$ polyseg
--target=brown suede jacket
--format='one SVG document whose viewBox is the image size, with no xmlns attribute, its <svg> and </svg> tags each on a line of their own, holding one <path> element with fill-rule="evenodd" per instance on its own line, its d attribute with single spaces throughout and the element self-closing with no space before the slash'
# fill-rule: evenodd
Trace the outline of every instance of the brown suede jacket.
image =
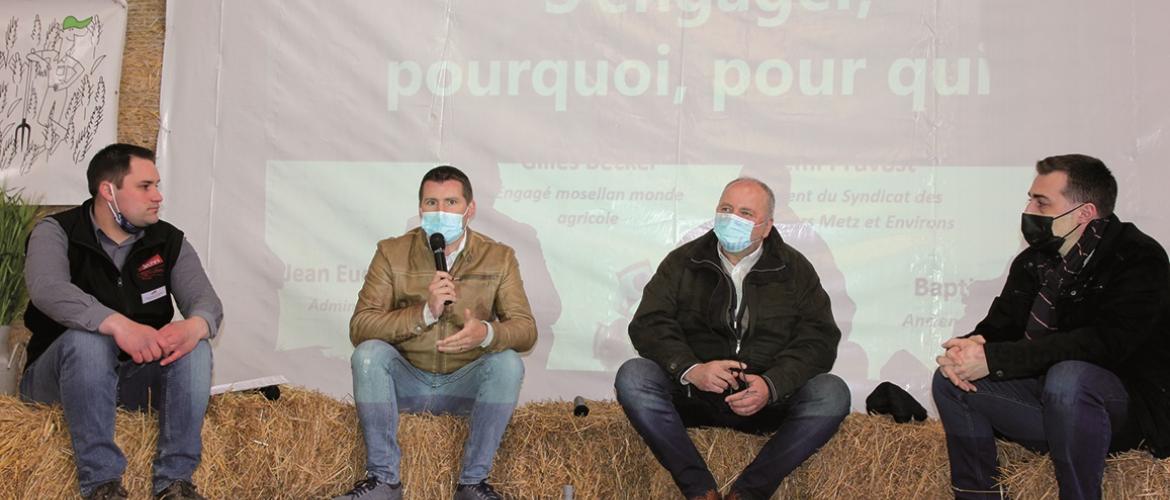
<svg viewBox="0 0 1170 500">
<path fill-rule="evenodd" d="M 424 324 L 423 313 L 428 295 L 428 287 L 435 273 L 434 259 L 423 230 L 416 228 L 401 236 L 380 241 L 367 273 L 350 325 L 350 339 L 354 346 L 371 339 L 383 340 L 395 346 L 406 359 L 417 368 L 436 373 L 451 373 L 486 353 L 511 349 L 519 352 L 531 349 L 538 336 L 513 249 L 469 229 L 465 232 L 468 240 L 450 272 L 456 280 L 457 300 L 446 307 L 435 323 L 428 327 Z M 437 340 L 456 334 L 464 326 L 464 311 L 468 307 L 476 318 L 490 322 L 495 336 L 488 347 L 459 353 L 440 353 L 436 347 Z"/>
</svg>

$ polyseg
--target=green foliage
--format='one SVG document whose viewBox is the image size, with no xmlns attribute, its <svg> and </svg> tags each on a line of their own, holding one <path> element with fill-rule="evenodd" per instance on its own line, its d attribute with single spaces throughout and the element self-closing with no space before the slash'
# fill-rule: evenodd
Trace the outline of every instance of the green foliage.
<svg viewBox="0 0 1170 500">
<path fill-rule="evenodd" d="M 0 326 L 11 324 L 16 314 L 23 309 L 27 296 L 24 280 L 25 247 L 27 238 L 36 220 L 37 208 L 30 200 L 24 197 L 22 191 L 15 189 L 10 190 L 6 185 L 0 185 L 0 261 Z"/>
</svg>

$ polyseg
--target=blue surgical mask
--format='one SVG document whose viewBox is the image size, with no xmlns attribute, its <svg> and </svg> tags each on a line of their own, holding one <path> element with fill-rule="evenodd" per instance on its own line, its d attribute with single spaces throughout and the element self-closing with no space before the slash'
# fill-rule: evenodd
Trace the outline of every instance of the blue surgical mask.
<svg viewBox="0 0 1170 500">
<path fill-rule="evenodd" d="M 714 219 L 714 231 L 722 247 L 728 252 L 735 253 L 743 251 L 752 244 L 751 234 L 756 224 L 749 220 L 730 213 L 717 213 Z"/>
<path fill-rule="evenodd" d="M 421 226 L 428 236 L 437 233 L 442 234 L 447 244 L 451 244 L 457 240 L 463 235 L 464 229 L 463 221 L 465 213 L 457 213 L 438 211 L 432 211 L 421 213 Z"/>
<path fill-rule="evenodd" d="M 142 231 L 144 228 L 136 226 L 127 220 L 118 207 L 116 199 L 114 196 L 113 186 L 110 186 L 109 191 L 113 203 L 107 202 L 108 207 L 112 213 L 116 222 L 122 230 L 129 234 L 136 234 Z"/>
</svg>

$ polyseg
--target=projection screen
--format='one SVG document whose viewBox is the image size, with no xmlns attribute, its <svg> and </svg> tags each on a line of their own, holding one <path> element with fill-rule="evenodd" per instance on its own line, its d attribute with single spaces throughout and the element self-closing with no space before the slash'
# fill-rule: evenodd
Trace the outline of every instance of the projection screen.
<svg viewBox="0 0 1170 500">
<path fill-rule="evenodd" d="M 1077 151 L 1102 158 L 1121 183 L 1117 213 L 1165 243 L 1170 237 L 1164 202 L 1169 154 L 1163 132 L 1170 117 L 1170 34 L 1162 25 L 1170 7 L 1159 2 L 752 0 L 357 1 L 253 0 L 168 3 L 159 149 L 166 204 L 162 215 L 188 232 L 226 306 L 225 326 L 215 344 L 215 383 L 273 375 L 341 397 L 351 392 L 348 320 L 377 241 L 417 227 L 419 179 L 433 165 L 452 164 L 470 174 L 478 212 L 470 227 L 515 248 L 539 330 L 538 346 L 528 355 L 522 399 L 612 397 L 613 371 L 634 353 L 625 332 L 644 285 L 668 251 L 708 231 L 721 188 L 739 175 L 760 178 L 777 192 L 776 227 L 818 270 L 843 333 L 835 370 L 850 383 L 856 410 L 879 381 L 892 380 L 930 407 L 928 385 L 940 342 L 971 331 L 1001 288 L 1009 261 L 1023 246 L 1018 223 L 1038 158 Z"/>
</svg>

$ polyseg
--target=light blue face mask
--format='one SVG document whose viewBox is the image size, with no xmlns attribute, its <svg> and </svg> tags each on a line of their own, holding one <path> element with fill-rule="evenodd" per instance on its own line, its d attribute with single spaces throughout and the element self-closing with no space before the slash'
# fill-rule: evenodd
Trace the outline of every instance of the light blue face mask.
<svg viewBox="0 0 1170 500">
<path fill-rule="evenodd" d="M 436 233 L 442 234 L 447 244 L 451 244 L 457 240 L 463 235 L 464 229 L 463 221 L 465 213 L 457 213 L 438 211 L 432 211 L 421 213 L 421 225 L 428 237 Z"/>
<path fill-rule="evenodd" d="M 117 202 L 114 196 L 113 186 L 110 186 L 109 191 L 113 204 L 107 202 L 108 207 L 112 213 L 116 222 L 122 230 L 131 235 L 141 232 L 144 228 L 135 225 L 128 221 L 117 205 Z"/>
<path fill-rule="evenodd" d="M 730 213 L 717 213 L 714 219 L 714 231 L 722 247 L 728 252 L 735 253 L 743 251 L 752 244 L 751 234 L 756 224 L 749 220 Z"/>
</svg>

